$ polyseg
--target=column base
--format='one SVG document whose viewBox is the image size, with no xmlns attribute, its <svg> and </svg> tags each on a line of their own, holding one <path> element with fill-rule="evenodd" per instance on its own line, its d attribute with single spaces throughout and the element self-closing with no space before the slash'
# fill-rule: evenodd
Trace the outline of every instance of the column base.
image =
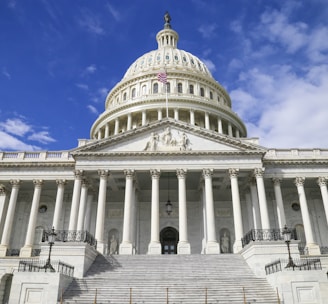
<svg viewBox="0 0 328 304">
<path fill-rule="evenodd" d="M 25 246 L 21 248 L 20 251 L 20 257 L 31 257 L 32 255 L 32 247 L 30 246 Z"/>
<path fill-rule="evenodd" d="M 133 247 L 131 243 L 125 242 L 127 243 L 121 243 L 119 247 L 119 254 L 122 255 L 132 255 L 133 253 Z"/>
<path fill-rule="evenodd" d="M 243 249 L 242 242 L 241 240 L 236 240 L 233 246 L 233 253 L 238 253 Z"/>
<path fill-rule="evenodd" d="M 107 254 L 107 244 L 103 242 L 99 241 L 97 243 L 97 251 L 101 253 L 102 254 Z"/>
<path fill-rule="evenodd" d="M 188 242 L 179 242 L 177 248 L 177 253 L 180 254 L 190 254 L 191 252 L 190 243 Z"/>
<path fill-rule="evenodd" d="M 305 254 L 310 255 L 321 255 L 320 247 L 316 244 L 312 244 L 314 243 L 310 244 L 306 244 L 305 250 Z"/>
<path fill-rule="evenodd" d="M 148 254 L 161 254 L 162 252 L 161 243 L 159 242 L 153 242 L 149 244 L 148 249 Z"/>
<path fill-rule="evenodd" d="M 8 247 L 5 245 L 0 245 L 0 257 L 6 257 Z"/>
<path fill-rule="evenodd" d="M 220 247 L 218 242 L 212 241 L 208 241 L 206 245 L 206 254 L 220 254 Z"/>
</svg>

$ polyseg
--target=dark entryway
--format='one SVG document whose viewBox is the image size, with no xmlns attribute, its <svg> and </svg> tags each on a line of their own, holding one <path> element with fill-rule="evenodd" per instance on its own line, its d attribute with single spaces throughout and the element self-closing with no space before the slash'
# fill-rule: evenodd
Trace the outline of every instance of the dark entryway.
<svg viewBox="0 0 328 304">
<path fill-rule="evenodd" d="M 160 239 L 162 247 L 162 254 L 177 254 L 177 246 L 179 238 L 179 236 L 178 232 L 175 228 L 171 227 L 167 227 L 163 229 L 162 230 L 160 234 Z"/>
</svg>

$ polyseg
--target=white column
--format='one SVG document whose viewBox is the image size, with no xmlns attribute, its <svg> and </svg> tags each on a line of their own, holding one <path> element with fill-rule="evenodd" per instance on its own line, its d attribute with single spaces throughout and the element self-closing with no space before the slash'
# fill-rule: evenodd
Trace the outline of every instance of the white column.
<svg viewBox="0 0 328 304">
<path fill-rule="evenodd" d="M 0 235 L 2 235 L 4 223 L 6 217 L 6 213 L 8 205 L 8 193 L 6 188 L 5 185 L 1 184 L 0 185 Z"/>
<path fill-rule="evenodd" d="M 318 184 L 320 188 L 323 202 L 325 212 L 327 223 L 328 225 L 328 199 L 327 182 L 327 178 L 323 177 L 319 177 L 317 181 Z"/>
<path fill-rule="evenodd" d="M 99 129 L 97 133 L 97 139 L 100 140 L 101 138 L 101 129 Z"/>
<path fill-rule="evenodd" d="M 98 202 L 97 213 L 96 224 L 95 237 L 97 241 L 97 250 L 103 254 L 107 253 L 106 252 L 106 243 L 104 239 L 104 233 L 105 215 L 106 199 L 107 185 L 107 181 L 109 173 L 107 170 L 99 170 L 98 173 L 100 177 L 99 187 Z"/>
<path fill-rule="evenodd" d="M 206 209 L 206 203 L 205 190 L 205 186 L 203 178 L 200 183 L 201 188 L 202 206 L 203 225 L 203 234 L 202 245 L 202 249 L 201 253 L 204 254 L 206 253 L 207 236 L 207 228 Z"/>
<path fill-rule="evenodd" d="M 162 120 L 162 109 L 158 109 L 157 111 L 158 113 L 158 120 Z"/>
<path fill-rule="evenodd" d="M 146 114 L 146 110 L 142 111 L 142 126 L 146 125 L 146 118 L 147 120 Z"/>
<path fill-rule="evenodd" d="M 84 224 L 84 230 L 90 232 L 91 234 L 91 222 L 92 210 L 93 194 L 93 190 L 91 187 L 88 192 L 87 201 L 86 214 Z"/>
<path fill-rule="evenodd" d="M 136 187 L 136 183 L 135 179 L 133 183 L 132 198 L 132 203 L 133 201 L 132 208 L 132 217 L 131 221 L 130 230 L 131 241 L 133 248 L 133 254 L 137 253 L 136 252 L 136 237 L 138 234 L 138 229 L 139 227 L 137 225 L 137 198 L 136 191 L 137 191 Z"/>
<path fill-rule="evenodd" d="M 219 116 L 218 118 L 218 132 L 219 134 L 223 134 L 222 120 Z"/>
<path fill-rule="evenodd" d="M 84 224 L 86 209 L 87 200 L 89 183 L 88 182 L 86 179 L 83 179 L 82 184 L 81 194 L 80 199 L 80 203 L 78 216 L 77 227 L 76 231 L 82 231 L 84 227 Z"/>
<path fill-rule="evenodd" d="M 175 120 L 179 120 L 179 112 L 177 108 L 175 108 L 174 111 L 174 118 Z"/>
<path fill-rule="evenodd" d="M 254 225 L 253 229 L 262 229 L 261 220 L 261 215 L 260 211 L 258 195 L 256 183 L 256 179 L 253 177 L 252 176 L 249 180 L 250 186 L 250 191 L 252 203 L 252 205 L 253 221 Z"/>
<path fill-rule="evenodd" d="M 110 132 L 109 128 L 109 124 L 107 123 L 105 126 L 105 136 L 103 137 L 108 138 L 109 136 L 109 130 Z"/>
<path fill-rule="evenodd" d="M 266 196 L 265 191 L 263 176 L 263 173 L 264 169 L 260 168 L 255 168 L 254 173 L 256 180 L 257 185 L 258 193 L 259 204 L 261 217 L 262 229 L 266 230 L 270 229 L 270 225 L 268 212 Z"/>
<path fill-rule="evenodd" d="M 311 224 L 310 216 L 308 208 L 306 196 L 304 188 L 304 184 L 305 178 L 303 177 L 296 177 L 295 181 L 294 182 L 297 188 L 299 199 L 300 204 L 303 223 L 306 241 L 306 248 L 308 252 L 309 255 L 320 255 L 320 250 L 319 246 L 315 243 Z"/>
<path fill-rule="evenodd" d="M 69 225 L 68 231 L 72 231 L 76 230 L 77 222 L 79 207 L 81 188 L 83 173 L 83 171 L 79 170 L 75 170 L 74 173 L 75 177 L 74 184 L 72 200 L 70 216 Z"/>
<path fill-rule="evenodd" d="M 31 208 L 29 220 L 27 230 L 26 236 L 25 243 L 24 247 L 20 249 L 20 257 L 30 257 L 32 256 L 32 252 L 34 240 L 35 232 L 37 217 L 39 206 L 40 199 L 42 186 L 43 182 L 42 180 L 33 180 L 34 186 L 34 191 Z"/>
<path fill-rule="evenodd" d="M 127 131 L 131 130 L 132 126 L 132 115 L 130 112 L 127 117 Z"/>
<path fill-rule="evenodd" d="M 114 133 L 114 135 L 117 135 L 119 132 L 119 120 L 117 117 L 115 120 Z"/>
<path fill-rule="evenodd" d="M 236 253 L 239 252 L 242 248 L 243 229 L 242 216 L 241 209 L 239 192 L 238 179 L 238 169 L 229 169 L 229 173 L 231 182 L 232 204 L 233 204 L 234 225 L 235 231 L 235 242 L 233 246 L 233 250 L 235 254 Z"/>
<path fill-rule="evenodd" d="M 12 186 L 11 194 L 10 196 L 8 208 L 3 231 L 0 248 L 0 256 L 2 257 L 6 256 L 7 250 L 9 247 L 10 239 L 12 230 L 12 226 L 14 219 L 15 210 L 16 206 L 18 193 L 20 185 L 20 180 L 11 180 L 10 182 Z"/>
<path fill-rule="evenodd" d="M 178 169 L 180 170 L 177 170 L 178 184 L 179 194 L 179 241 L 177 250 L 178 254 L 190 254 L 190 244 L 188 240 L 188 233 L 187 216 L 187 212 L 186 189 L 186 170 L 182 169 Z"/>
<path fill-rule="evenodd" d="M 190 109 L 190 123 L 191 125 L 195 125 L 195 114 L 193 109 Z"/>
<path fill-rule="evenodd" d="M 203 176 L 205 183 L 205 190 L 206 208 L 207 230 L 207 235 L 206 254 L 213 254 L 220 253 L 220 250 L 219 245 L 216 238 L 215 219 L 214 206 L 213 196 L 212 181 L 213 170 L 209 169 L 203 169 Z"/>
<path fill-rule="evenodd" d="M 205 128 L 209 130 L 210 128 L 209 113 L 207 112 L 205 112 Z"/>
<path fill-rule="evenodd" d="M 133 202 L 133 186 L 134 174 L 134 170 L 125 170 L 124 173 L 126 178 L 125 197 L 124 208 L 123 231 L 122 243 L 120 245 L 120 251 L 119 249 L 120 254 L 124 255 L 132 255 L 133 251 L 133 247 L 132 243 L 131 232 L 132 219 L 133 215 L 132 212 L 134 203 Z"/>
<path fill-rule="evenodd" d="M 52 226 L 56 229 L 54 230 L 58 230 L 61 228 L 60 225 L 60 220 L 62 216 L 63 202 L 64 192 L 66 181 L 67 180 L 56 180 L 57 186 L 57 191 L 55 207 L 53 220 L 53 224 Z"/>
<path fill-rule="evenodd" d="M 285 214 L 283 201 L 280 183 L 281 181 L 282 180 L 278 178 L 274 178 L 272 179 L 273 183 L 275 196 L 277 211 L 278 220 L 278 224 L 280 229 L 283 229 L 286 224 L 286 219 Z"/>
<path fill-rule="evenodd" d="M 161 244 L 159 238 L 159 185 L 160 171 L 158 170 L 151 170 L 150 172 L 152 180 L 152 186 L 151 209 L 151 239 L 148 248 L 148 254 L 161 254 Z"/>
<path fill-rule="evenodd" d="M 235 132 L 236 136 L 235 134 L 236 138 L 238 138 L 240 137 L 240 134 L 239 129 L 236 129 Z"/>
<path fill-rule="evenodd" d="M 232 137 L 233 136 L 232 127 L 231 123 L 229 121 L 228 124 L 228 135 Z"/>
</svg>

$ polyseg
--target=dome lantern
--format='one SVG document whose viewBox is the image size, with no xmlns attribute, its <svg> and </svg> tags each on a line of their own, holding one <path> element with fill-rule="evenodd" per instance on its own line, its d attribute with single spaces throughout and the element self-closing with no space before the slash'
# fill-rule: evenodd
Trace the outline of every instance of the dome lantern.
<svg viewBox="0 0 328 304">
<path fill-rule="evenodd" d="M 171 22 L 171 18 L 168 12 L 167 11 L 165 15 L 164 16 L 165 25 L 164 23 L 164 29 L 159 32 L 156 36 L 156 39 L 158 43 L 158 49 L 160 49 L 166 47 L 171 47 L 175 49 L 177 48 L 177 44 L 179 37 L 177 33 L 173 30 L 172 30 L 170 22 Z"/>
</svg>

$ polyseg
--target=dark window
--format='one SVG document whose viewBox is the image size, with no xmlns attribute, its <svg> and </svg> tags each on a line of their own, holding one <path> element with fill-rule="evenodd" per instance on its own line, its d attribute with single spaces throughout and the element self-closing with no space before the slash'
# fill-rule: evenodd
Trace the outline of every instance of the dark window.
<svg viewBox="0 0 328 304">
<path fill-rule="evenodd" d="M 183 93 L 182 87 L 182 83 L 178 83 L 178 93 Z"/>
<path fill-rule="evenodd" d="M 153 93 L 158 93 L 158 83 L 154 83 L 153 88 Z"/>
<path fill-rule="evenodd" d="M 204 96 L 204 88 L 200 88 L 200 94 L 203 98 Z"/>
<path fill-rule="evenodd" d="M 189 85 L 189 92 L 190 94 L 194 94 L 194 86 L 193 85 Z"/>
</svg>

